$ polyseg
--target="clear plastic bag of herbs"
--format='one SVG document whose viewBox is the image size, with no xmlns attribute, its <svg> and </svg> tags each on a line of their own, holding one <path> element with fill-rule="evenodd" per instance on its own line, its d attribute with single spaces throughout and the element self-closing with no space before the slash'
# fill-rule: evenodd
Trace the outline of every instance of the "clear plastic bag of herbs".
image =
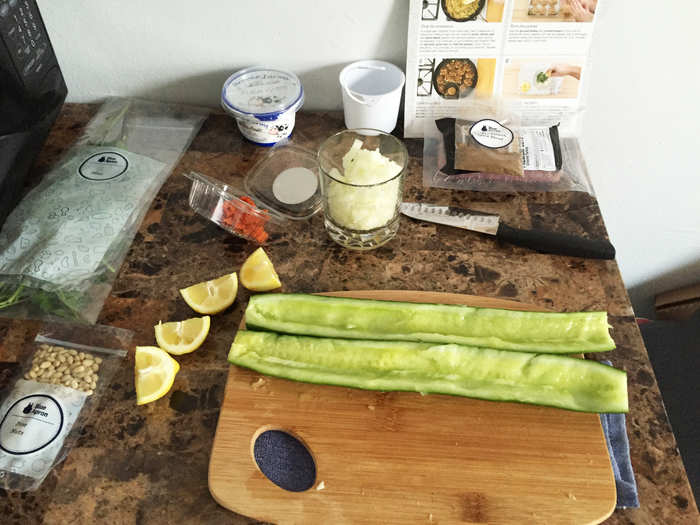
<svg viewBox="0 0 700 525">
<path fill-rule="evenodd" d="M 153 198 L 195 136 L 208 113 L 205 109 L 132 99 L 113 98 L 106 101 L 88 125 L 83 135 L 56 166 L 22 200 L 9 216 L 0 232 L 0 316 L 50 319 L 67 319 L 94 323 L 136 232 Z"/>
</svg>

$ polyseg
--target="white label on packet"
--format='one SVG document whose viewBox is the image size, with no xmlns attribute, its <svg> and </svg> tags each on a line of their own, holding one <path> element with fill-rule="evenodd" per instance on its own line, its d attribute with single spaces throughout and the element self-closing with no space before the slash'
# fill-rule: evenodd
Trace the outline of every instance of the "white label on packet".
<svg viewBox="0 0 700 525">
<path fill-rule="evenodd" d="M 62 386 L 20 379 L 0 407 L 0 472 L 7 471 L 37 479 L 43 479 L 51 468 L 87 397 L 85 392 Z"/>
<path fill-rule="evenodd" d="M 529 127 L 521 128 L 519 137 L 522 156 L 523 169 L 529 171 L 557 171 L 555 155 L 549 128 Z"/>
<path fill-rule="evenodd" d="M 86 179 L 96 181 L 102 181 L 115 179 L 127 171 L 129 164 L 127 158 L 119 152 L 107 150 L 93 154 L 83 161 L 78 169 L 79 174 Z"/>
<path fill-rule="evenodd" d="M 489 119 L 483 119 L 474 123 L 469 130 L 470 134 L 476 142 L 488 148 L 495 149 L 506 147 L 513 141 L 514 135 L 512 131 L 495 120 Z"/>
</svg>

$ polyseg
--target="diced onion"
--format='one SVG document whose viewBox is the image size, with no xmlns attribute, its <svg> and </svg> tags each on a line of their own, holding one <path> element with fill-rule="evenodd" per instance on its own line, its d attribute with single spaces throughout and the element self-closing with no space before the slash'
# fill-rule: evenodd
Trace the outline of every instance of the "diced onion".
<svg viewBox="0 0 700 525">
<path fill-rule="evenodd" d="M 342 163 L 344 172 L 343 176 L 335 167 L 330 172 L 330 176 L 335 179 L 344 181 L 348 184 L 361 185 L 366 187 L 349 186 L 332 180 L 328 185 L 327 194 L 328 207 L 332 220 L 340 226 L 354 230 L 369 230 L 383 226 L 394 218 L 400 195 L 400 178 L 396 177 L 401 171 L 401 166 L 377 151 L 361 149 L 363 143 L 356 139 L 350 150 L 343 156 Z"/>
</svg>

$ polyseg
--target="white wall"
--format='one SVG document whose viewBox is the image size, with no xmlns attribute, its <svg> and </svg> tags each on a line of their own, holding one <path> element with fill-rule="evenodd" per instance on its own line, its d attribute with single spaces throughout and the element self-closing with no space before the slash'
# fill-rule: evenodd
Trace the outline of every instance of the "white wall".
<svg viewBox="0 0 700 525">
<path fill-rule="evenodd" d="M 312 0 L 205 0 L 200 2 L 169 0 L 42 0 L 38 1 L 69 86 L 71 101 L 93 101 L 108 95 L 131 95 L 217 106 L 221 83 L 232 72 L 248 64 L 276 64 L 299 73 L 307 93 L 306 108 L 340 108 L 337 74 L 344 64 L 362 58 L 381 58 L 405 67 L 408 0 L 355 0 L 351 2 Z M 667 16 L 653 0 L 608 0 L 598 24 L 593 51 L 594 66 L 585 121 L 584 150 L 610 235 L 618 250 L 618 259 L 625 282 L 638 302 L 658 292 L 700 279 L 700 110 L 700 68 L 696 67 L 700 2 L 685 1 L 675 17 Z"/>
<path fill-rule="evenodd" d="M 618 251 L 618 262 L 626 285 L 638 311 L 643 311 L 654 294 L 700 280 L 700 70 L 696 64 L 699 38 L 700 2 L 682 2 L 681 16 L 665 17 L 652 0 L 608 0 L 604 17 L 599 20 L 592 52 L 593 75 L 588 94 L 589 104 L 584 123 L 583 145 L 590 172 L 609 233 Z"/>
<path fill-rule="evenodd" d="M 384 59 L 404 67 L 407 34 L 408 0 L 355 0 L 351 2 L 332 0 L 39 0 L 38 3 L 69 88 L 69 101 L 83 102 L 101 99 L 106 95 L 136 95 L 170 101 L 181 101 L 218 107 L 222 83 L 232 72 L 250 65 L 277 65 L 293 71 L 300 76 L 307 95 L 305 108 L 341 108 L 338 73 L 346 63 L 365 58 Z"/>
</svg>

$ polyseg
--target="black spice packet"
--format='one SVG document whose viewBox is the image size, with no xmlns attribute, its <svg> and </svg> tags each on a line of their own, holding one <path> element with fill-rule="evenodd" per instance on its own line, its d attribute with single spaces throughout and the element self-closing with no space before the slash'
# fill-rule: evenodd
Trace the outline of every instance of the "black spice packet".
<svg viewBox="0 0 700 525">
<path fill-rule="evenodd" d="M 441 172 L 447 175 L 453 175 L 475 173 L 475 171 L 461 170 L 455 168 L 455 128 L 456 118 L 445 117 L 435 121 L 436 126 L 443 136 L 443 143 L 445 151 L 446 163 L 441 169 Z M 550 136 L 552 143 L 556 169 L 561 170 L 563 163 L 562 153 L 557 125 L 549 127 Z"/>
</svg>

